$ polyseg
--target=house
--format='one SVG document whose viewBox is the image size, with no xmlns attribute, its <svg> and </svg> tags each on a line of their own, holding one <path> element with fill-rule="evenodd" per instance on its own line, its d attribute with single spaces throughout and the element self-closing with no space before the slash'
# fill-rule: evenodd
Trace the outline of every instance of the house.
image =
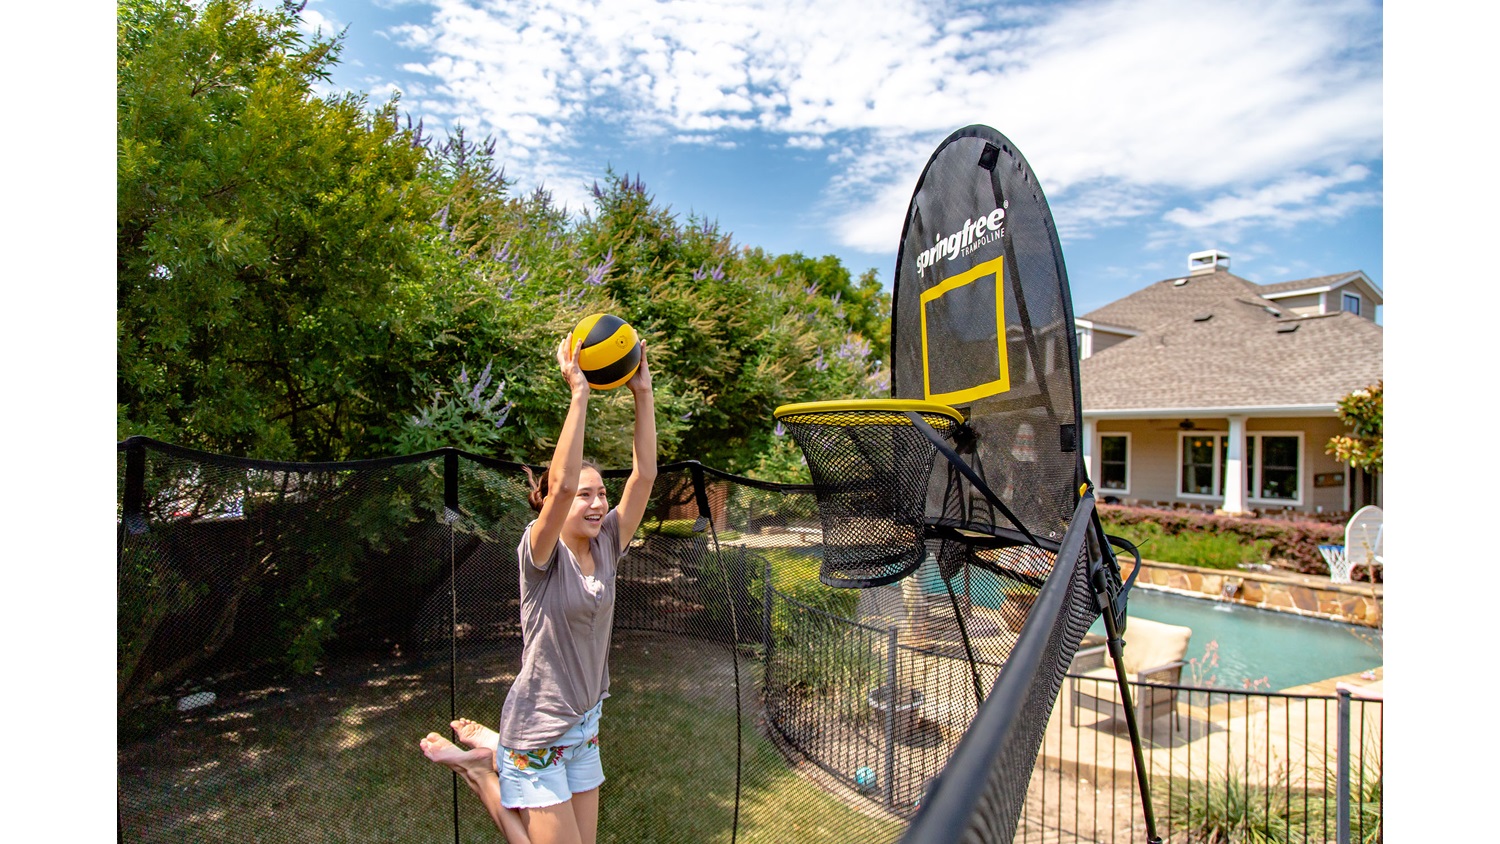
<svg viewBox="0 0 1500 844">
<path fill-rule="evenodd" d="M 1347 512 L 1382 500 L 1379 477 L 1350 467 L 1324 452 L 1329 438 L 1346 431 L 1337 416 L 1336 402 L 1351 392 L 1381 381 L 1383 329 L 1374 318 L 1383 298 L 1379 287 L 1359 271 L 1262 286 L 1229 273 L 1229 255 L 1214 249 L 1189 255 L 1189 273 L 1162 281 L 1077 318 L 1085 459 L 1102 501 L 1199 507 L 1233 513 L 1260 511 Z"/>
</svg>

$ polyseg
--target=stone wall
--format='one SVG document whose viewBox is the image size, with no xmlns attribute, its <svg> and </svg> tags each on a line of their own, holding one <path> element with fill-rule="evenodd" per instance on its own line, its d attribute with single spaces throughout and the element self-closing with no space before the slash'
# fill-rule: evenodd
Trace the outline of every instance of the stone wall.
<svg viewBox="0 0 1500 844">
<path fill-rule="evenodd" d="M 1144 560 L 1136 585 L 1194 597 L 1231 601 L 1259 608 L 1373 627 L 1381 625 L 1383 583 L 1372 586 L 1367 583 L 1335 584 L 1325 577 L 1282 572 L 1266 572 L 1247 570 L 1216 570 L 1148 560 Z M 1133 560 L 1122 558 L 1120 562 L 1124 576 L 1128 577 L 1134 566 Z"/>
</svg>

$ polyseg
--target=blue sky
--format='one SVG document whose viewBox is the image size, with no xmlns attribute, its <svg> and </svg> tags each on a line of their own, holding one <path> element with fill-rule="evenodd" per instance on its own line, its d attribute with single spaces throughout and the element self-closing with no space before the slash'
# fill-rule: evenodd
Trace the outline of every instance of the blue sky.
<svg viewBox="0 0 1500 844">
<path fill-rule="evenodd" d="M 742 3 L 635 0 L 310 0 L 302 14 L 306 28 L 346 32 L 345 51 L 329 89 L 364 91 L 378 104 L 400 92 L 402 108 L 439 134 L 456 125 L 497 138 L 500 160 L 524 190 L 541 183 L 575 210 L 588 204 L 587 187 L 610 167 L 639 177 L 673 211 L 713 217 L 743 245 L 839 257 L 854 273 L 873 267 L 888 286 L 906 205 L 924 163 L 948 132 L 971 123 L 989 124 L 1013 140 L 1040 176 L 1060 230 L 1077 313 L 1084 313 L 1154 281 L 1183 273 L 1188 252 L 1215 247 L 1230 253 L 1235 273 L 1266 283 L 1359 269 L 1383 286 L 1382 8 L 1371 2 L 1213 2 L 1209 0 L 1115 0 L 1045 3 L 748 0 Z"/>
</svg>

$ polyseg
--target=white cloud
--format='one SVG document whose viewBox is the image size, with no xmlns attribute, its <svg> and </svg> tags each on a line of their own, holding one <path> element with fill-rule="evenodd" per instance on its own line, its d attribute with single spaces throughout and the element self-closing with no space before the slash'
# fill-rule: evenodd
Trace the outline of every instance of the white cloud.
<svg viewBox="0 0 1500 844">
<path fill-rule="evenodd" d="M 1163 219 L 1189 229 L 1201 229 L 1232 223 L 1264 221 L 1282 227 L 1323 217 L 1342 215 L 1343 211 L 1380 201 L 1377 195 L 1369 191 L 1333 192 L 1340 185 L 1362 182 L 1369 176 L 1368 168 L 1352 164 L 1336 174 L 1320 176 L 1299 173 L 1258 188 L 1218 196 L 1205 203 L 1196 211 L 1178 207 L 1163 214 Z"/>
<path fill-rule="evenodd" d="M 575 161 L 567 138 L 607 123 L 638 142 L 743 145 L 740 132 L 764 132 L 795 152 L 833 147 L 839 170 L 826 185 L 824 201 L 835 237 L 851 248 L 887 250 L 901 224 L 914 180 L 936 144 L 953 129 L 974 122 L 993 125 L 1020 146 L 1041 178 L 1065 236 L 1082 237 L 1101 226 L 1145 218 L 1180 233 L 1234 228 L 1252 221 L 1300 222 L 1331 218 L 1378 200 L 1379 186 L 1363 166 L 1381 158 L 1381 7 L 1365 0 L 1240 2 L 1197 0 L 1124 0 L 1025 5 L 968 2 L 938 6 L 891 0 L 763 0 L 729 5 L 700 0 L 514 0 L 429 0 L 417 23 L 392 29 L 390 37 L 425 57 L 405 68 L 422 80 L 422 91 L 398 79 L 409 109 L 498 136 L 500 155 L 523 181 L 579 182 L 598 162 Z"/>
</svg>

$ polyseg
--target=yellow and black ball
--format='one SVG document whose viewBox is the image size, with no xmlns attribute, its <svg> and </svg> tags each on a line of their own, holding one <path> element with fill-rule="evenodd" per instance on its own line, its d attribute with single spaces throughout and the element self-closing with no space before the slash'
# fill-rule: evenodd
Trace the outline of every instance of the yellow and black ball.
<svg viewBox="0 0 1500 844">
<path fill-rule="evenodd" d="M 574 347 L 582 340 L 583 346 L 579 356 L 579 365 L 591 387 L 600 390 L 614 389 L 626 383 L 635 373 L 639 367 L 641 356 L 640 342 L 637 333 L 628 323 L 616 316 L 601 313 L 590 315 L 581 320 L 572 332 L 570 343 Z"/>
</svg>

